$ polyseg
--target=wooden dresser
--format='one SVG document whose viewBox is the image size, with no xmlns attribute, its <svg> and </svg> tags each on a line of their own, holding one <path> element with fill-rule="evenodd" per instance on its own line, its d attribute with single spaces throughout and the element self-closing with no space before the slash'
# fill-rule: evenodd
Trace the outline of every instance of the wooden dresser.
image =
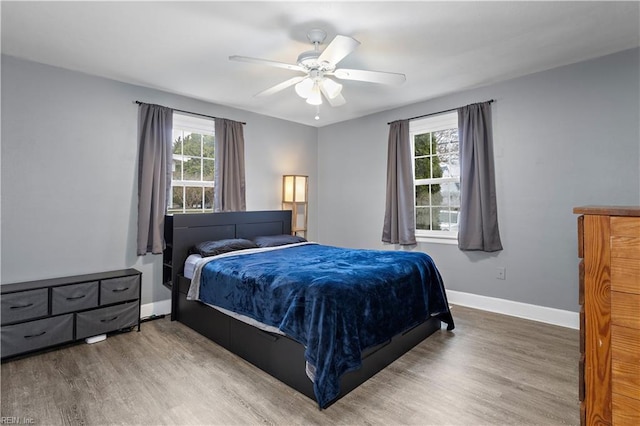
<svg viewBox="0 0 640 426">
<path fill-rule="evenodd" d="M 640 207 L 587 206 L 574 208 L 574 213 L 582 215 L 578 217 L 578 239 L 580 263 L 580 277 L 579 302 L 581 306 L 580 315 L 580 346 L 581 350 L 579 390 L 582 425 L 640 425 Z"/>
</svg>

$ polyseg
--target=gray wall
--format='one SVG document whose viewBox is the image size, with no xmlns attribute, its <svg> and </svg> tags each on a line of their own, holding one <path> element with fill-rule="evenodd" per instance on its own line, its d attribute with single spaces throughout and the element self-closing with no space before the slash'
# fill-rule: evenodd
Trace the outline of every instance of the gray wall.
<svg viewBox="0 0 640 426">
<path fill-rule="evenodd" d="M 326 127 L 319 129 L 318 144 L 319 211 L 318 234 L 322 243 L 367 248 L 395 248 L 380 243 L 384 209 L 388 122 L 443 110 L 490 99 L 497 100 L 493 105 L 494 137 L 499 221 L 504 251 L 494 254 L 460 252 L 455 245 L 420 243 L 416 249 L 430 254 L 436 262 L 449 289 L 577 312 L 577 257 L 576 216 L 571 212 L 574 206 L 589 204 L 635 205 L 640 204 L 639 51 L 634 49 L 594 60 L 559 68 Z M 506 267 L 506 281 L 496 279 L 496 267 Z"/>
<path fill-rule="evenodd" d="M 143 270 L 143 303 L 167 299 L 169 294 L 161 285 L 160 256 L 135 257 L 137 177 L 136 108 L 135 99 L 247 122 L 245 128 L 247 175 L 247 209 L 280 209 L 281 176 L 287 172 L 310 175 L 310 240 L 350 247 L 393 248 L 380 243 L 384 206 L 388 122 L 493 98 L 498 205 L 504 251 L 494 254 L 464 253 L 451 245 L 420 243 L 416 249 L 429 253 L 436 261 L 449 289 L 568 310 L 577 311 L 577 262 L 574 206 L 588 204 L 640 204 L 639 53 L 637 49 L 385 112 L 318 129 L 179 96 L 3 56 L 2 69 L 1 283 L 5 283 L 131 267 Z M 494 278 L 499 265 L 508 268 L 505 282 Z"/>
<path fill-rule="evenodd" d="M 246 122 L 245 131 L 247 206 L 248 210 L 281 209 L 282 175 L 288 173 L 308 174 L 310 178 L 310 238 L 316 238 L 317 178 L 317 129 L 309 127 L 153 90 L 8 57 L 2 55 L 1 240 L 1 283 L 7 283 L 133 267 L 143 271 L 143 303 L 169 299 L 169 293 L 161 284 L 161 256 L 136 257 L 135 240 L 137 221 L 137 107 L 133 102 L 139 100 Z"/>
</svg>

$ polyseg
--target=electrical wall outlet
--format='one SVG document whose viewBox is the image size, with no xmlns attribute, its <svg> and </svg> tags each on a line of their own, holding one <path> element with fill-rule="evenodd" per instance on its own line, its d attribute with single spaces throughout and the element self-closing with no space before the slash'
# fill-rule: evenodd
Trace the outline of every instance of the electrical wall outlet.
<svg viewBox="0 0 640 426">
<path fill-rule="evenodd" d="M 504 267 L 498 267 L 496 271 L 496 278 L 501 280 L 505 280 L 506 278 L 506 268 Z"/>
</svg>

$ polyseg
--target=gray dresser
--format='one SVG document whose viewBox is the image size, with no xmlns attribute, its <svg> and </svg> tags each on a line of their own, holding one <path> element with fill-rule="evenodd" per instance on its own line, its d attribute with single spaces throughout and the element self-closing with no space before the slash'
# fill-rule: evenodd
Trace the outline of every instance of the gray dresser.
<svg viewBox="0 0 640 426">
<path fill-rule="evenodd" d="M 1 308 L 1 355 L 2 359 L 90 337 L 135 326 L 140 330 L 140 314 L 141 272 L 134 269 L 127 269 L 100 273 L 2 285 L 0 298 Z"/>
</svg>

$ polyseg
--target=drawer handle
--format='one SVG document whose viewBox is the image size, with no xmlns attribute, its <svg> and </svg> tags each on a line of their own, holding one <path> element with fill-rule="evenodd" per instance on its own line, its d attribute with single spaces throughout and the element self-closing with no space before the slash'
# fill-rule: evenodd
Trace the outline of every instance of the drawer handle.
<svg viewBox="0 0 640 426">
<path fill-rule="evenodd" d="M 123 288 L 118 288 L 111 290 L 116 293 L 120 292 L 123 292 L 129 289 L 129 287 L 125 287 Z"/>
<path fill-rule="evenodd" d="M 99 320 L 103 323 L 111 322 L 117 319 L 118 317 L 118 315 L 115 316 L 109 319 L 105 319 Z"/>
<path fill-rule="evenodd" d="M 24 338 L 27 339 L 38 337 L 43 335 L 47 332 L 45 331 L 43 331 L 37 334 L 31 335 L 25 335 Z"/>
<path fill-rule="evenodd" d="M 13 310 L 17 309 L 21 309 L 26 308 L 34 305 L 32 304 L 34 303 L 28 303 L 30 304 L 20 305 L 12 306 L 9 308 Z"/>
<path fill-rule="evenodd" d="M 84 298 L 86 295 L 83 294 L 83 295 L 71 297 L 67 297 L 66 300 L 76 300 Z"/>
</svg>

